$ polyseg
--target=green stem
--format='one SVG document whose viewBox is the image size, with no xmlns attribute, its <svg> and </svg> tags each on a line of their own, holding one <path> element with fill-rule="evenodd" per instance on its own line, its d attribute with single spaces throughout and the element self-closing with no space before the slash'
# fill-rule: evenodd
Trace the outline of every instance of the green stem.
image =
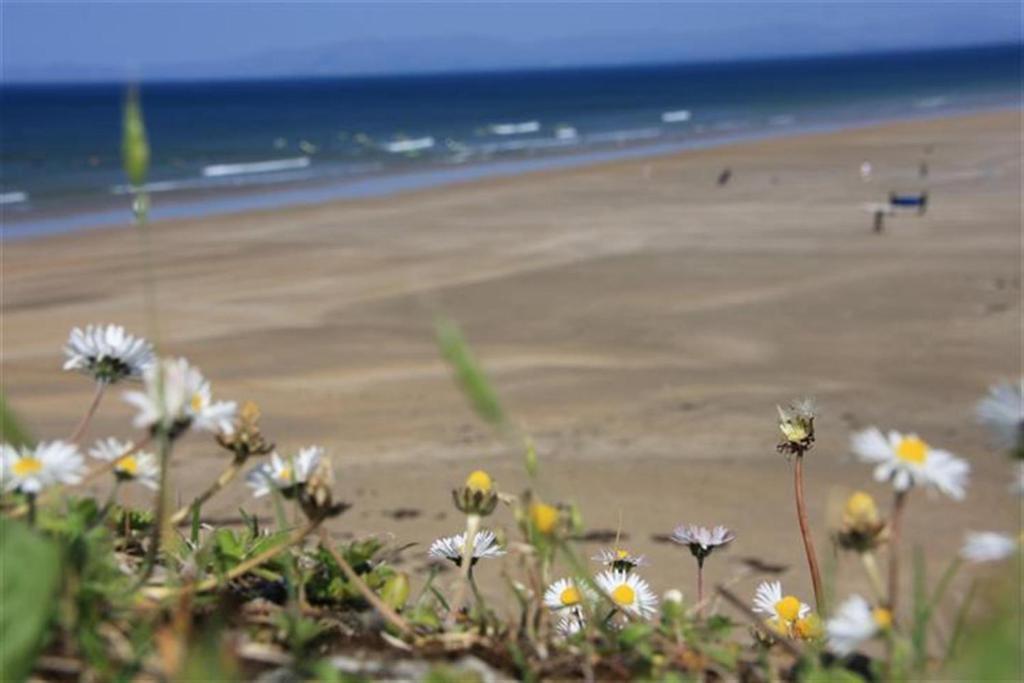
<svg viewBox="0 0 1024 683">
<path fill-rule="evenodd" d="M 136 589 L 144 585 L 152 575 L 158 556 L 166 524 L 166 507 L 168 492 L 168 487 L 167 483 L 171 450 L 171 440 L 166 430 L 160 427 L 160 432 L 157 436 L 159 445 L 160 472 L 153 524 L 150 542 L 144 561 L 142 571 L 136 585 Z"/>
</svg>

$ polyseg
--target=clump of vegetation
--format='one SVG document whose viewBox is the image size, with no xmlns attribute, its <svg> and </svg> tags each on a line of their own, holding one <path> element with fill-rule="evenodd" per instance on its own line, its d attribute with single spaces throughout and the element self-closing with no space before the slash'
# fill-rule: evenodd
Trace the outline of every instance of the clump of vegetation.
<svg viewBox="0 0 1024 683">
<path fill-rule="evenodd" d="M 533 442 L 512 422 L 455 324 L 440 320 L 437 340 L 458 384 L 479 416 L 521 452 L 528 485 L 524 491 L 506 491 L 484 470 L 473 470 L 450 491 L 462 528 L 430 545 L 428 556 L 457 569 L 449 587 L 433 571 L 421 587 L 387 561 L 392 549 L 373 537 L 337 544 L 324 525 L 343 526 L 348 505 L 339 498 L 330 456 L 318 446 L 282 452 L 263 431 L 257 405 L 214 400 L 210 381 L 185 359 L 162 356 L 154 343 L 111 324 L 72 330 L 65 350 L 65 369 L 83 374 L 96 384 L 92 400 L 66 439 L 35 443 L 4 405 L 0 468 L 0 675 L 5 680 L 242 680 L 273 673 L 273 680 L 399 678 L 439 681 L 515 677 L 523 679 L 817 681 L 906 680 L 943 674 L 969 680 L 1019 678 L 1020 595 L 1011 573 L 973 582 L 950 627 L 936 630 L 936 614 L 963 562 L 1020 562 L 1020 537 L 992 532 L 969 534 L 961 554 L 932 586 L 917 553 L 909 605 L 900 599 L 902 520 L 915 489 L 933 489 L 957 501 L 966 494 L 968 462 L 911 434 L 869 428 L 852 435 L 851 450 L 895 490 L 888 520 L 868 493 L 854 492 L 833 535 L 835 547 L 861 564 L 873 593 L 828 601 L 804 505 L 803 466 L 813 460 L 816 408 L 803 400 L 779 410 L 780 452 L 794 463 L 794 502 L 814 593 L 813 607 L 775 581 L 763 581 L 752 596 L 737 596 L 726 581 L 705 589 L 705 562 L 742 538 L 742 530 L 681 524 L 670 537 L 698 563 L 695 599 L 688 601 L 677 587 L 658 594 L 643 575 L 646 559 L 617 544 L 588 559 L 579 554 L 583 512 L 548 487 Z M 203 432 L 225 453 L 224 469 L 199 495 L 179 510 L 170 509 L 168 466 L 181 439 Z M 1011 454 L 1022 455 L 1022 385 L 1000 385 L 980 404 L 978 414 Z M 204 517 L 204 507 L 242 474 L 254 497 L 273 500 L 275 521 L 268 527 L 243 510 L 240 525 L 214 525 Z M 135 410 L 133 440 L 108 437 L 83 447 L 83 440 L 111 385 L 136 383 L 123 397 Z M 140 230 L 145 229 L 145 130 L 134 98 L 125 116 L 126 169 L 138 192 L 134 206 Z M 488 603 L 473 571 L 479 562 L 504 562 L 508 600 L 500 606 Z M 119 502 L 121 486 L 141 485 L 153 491 L 152 506 L 134 510 Z M 83 495 L 83 483 L 108 482 L 105 499 Z M 878 555 L 884 551 L 888 574 L 883 580 Z M 1016 494 L 1021 494 L 1021 467 L 1016 462 Z"/>
</svg>

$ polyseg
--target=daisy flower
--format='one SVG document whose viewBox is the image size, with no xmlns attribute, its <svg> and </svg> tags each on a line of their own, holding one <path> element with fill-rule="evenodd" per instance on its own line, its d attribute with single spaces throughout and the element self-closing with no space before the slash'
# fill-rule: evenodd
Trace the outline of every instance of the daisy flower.
<svg viewBox="0 0 1024 683">
<path fill-rule="evenodd" d="M 282 458 L 277 452 L 271 453 L 270 462 L 264 463 L 252 469 L 247 476 L 247 484 L 252 488 L 254 497 L 261 497 L 270 493 L 273 488 L 279 490 L 286 496 L 294 494 L 299 485 L 305 484 L 324 456 L 324 448 L 317 446 L 301 448 L 295 458 Z"/>
<path fill-rule="evenodd" d="M 990 430 L 998 447 L 1009 451 L 1024 450 L 1024 377 L 1018 383 L 1002 382 L 989 388 L 989 394 L 977 404 L 976 411 L 977 420 Z"/>
<path fill-rule="evenodd" d="M 657 610 L 658 600 L 646 581 L 634 573 L 629 573 L 619 570 L 613 569 L 602 572 L 595 577 L 596 583 L 620 610 L 627 611 L 644 618 L 653 615 Z"/>
<path fill-rule="evenodd" d="M 445 537 L 435 540 L 429 548 L 428 555 L 433 558 L 446 559 L 461 567 L 462 554 L 466 538 L 464 532 L 453 536 Z M 473 549 L 471 565 L 483 558 L 493 558 L 503 556 L 506 552 L 497 542 L 494 533 L 488 530 L 479 530 L 473 540 Z"/>
<path fill-rule="evenodd" d="M 577 612 L 563 616 L 556 624 L 555 628 L 558 633 L 565 637 L 570 637 L 582 631 L 585 625 L 585 621 L 583 616 Z"/>
<path fill-rule="evenodd" d="M 839 656 L 844 657 L 852 653 L 863 643 L 873 638 L 890 627 L 892 620 L 891 612 L 883 608 L 872 608 L 866 599 L 858 595 L 853 595 L 841 604 L 833 617 L 827 620 L 825 627 L 828 647 Z"/>
<path fill-rule="evenodd" d="M 810 612 L 810 607 L 792 595 L 783 595 L 781 582 L 761 582 L 757 588 L 753 602 L 753 611 L 766 616 L 766 624 L 773 630 L 790 635 L 798 621 L 808 616 Z"/>
<path fill-rule="evenodd" d="M 851 440 L 852 451 L 863 461 L 876 464 L 874 475 L 877 481 L 891 481 L 896 491 L 905 491 L 916 485 L 937 489 L 956 500 L 963 499 L 970 469 L 968 463 L 949 452 L 933 448 L 915 434 L 905 435 L 891 430 L 886 438 L 878 428 L 872 427 L 854 434 Z"/>
<path fill-rule="evenodd" d="M 152 345 L 144 339 L 126 333 L 123 327 L 115 325 L 87 325 L 84 330 L 77 327 L 71 330 L 64 352 L 66 358 L 63 369 L 69 371 L 76 371 L 91 376 L 98 381 L 111 384 L 123 379 L 140 377 L 146 368 L 154 362 L 154 355 Z"/>
<path fill-rule="evenodd" d="M 649 564 L 644 555 L 632 555 L 629 551 L 619 548 L 612 549 L 601 549 L 598 554 L 591 557 L 592 561 L 598 562 L 616 571 L 628 572 L 640 566 L 645 566 Z"/>
<path fill-rule="evenodd" d="M 60 484 L 76 484 L 80 482 L 85 470 L 84 460 L 76 445 L 62 441 L 40 442 L 35 448 L 23 447 L 17 449 L 7 444 L 0 445 L 0 477 L 4 491 L 16 490 L 33 496 L 49 486 Z"/>
<path fill-rule="evenodd" d="M 671 538 L 675 542 L 688 547 L 693 555 L 700 561 L 712 553 L 715 549 L 730 544 L 735 538 L 735 534 L 724 526 L 716 526 L 712 529 L 690 524 L 692 525 L 683 525 L 676 528 Z"/>
<path fill-rule="evenodd" d="M 108 438 L 97 441 L 87 454 L 96 459 L 108 462 L 119 461 L 113 470 L 117 479 L 129 481 L 134 480 L 147 487 L 154 490 L 158 489 L 159 471 L 159 462 L 153 453 L 142 451 L 137 451 L 125 457 L 121 457 L 135 446 L 131 441 L 123 442 L 115 438 Z"/>
<path fill-rule="evenodd" d="M 124 393 L 124 400 L 138 409 L 134 422 L 135 427 L 152 430 L 165 429 L 174 438 L 192 426 L 208 431 L 231 434 L 237 405 L 233 402 L 212 402 L 210 384 L 198 369 L 193 367 L 183 358 L 173 359 L 163 359 L 148 366 L 143 373 L 144 391 L 132 391 Z"/>
<path fill-rule="evenodd" d="M 964 544 L 960 551 L 960 556 L 969 562 L 979 563 L 999 561 L 1013 556 L 1017 551 L 1019 541 L 1010 535 L 994 532 L 969 532 L 966 536 Z"/>
<path fill-rule="evenodd" d="M 557 612 L 568 609 L 575 613 L 579 613 L 579 607 L 584 600 L 591 602 L 595 596 L 587 586 L 578 584 L 574 579 L 562 578 L 549 585 L 544 594 L 544 603 L 550 609 Z"/>
</svg>

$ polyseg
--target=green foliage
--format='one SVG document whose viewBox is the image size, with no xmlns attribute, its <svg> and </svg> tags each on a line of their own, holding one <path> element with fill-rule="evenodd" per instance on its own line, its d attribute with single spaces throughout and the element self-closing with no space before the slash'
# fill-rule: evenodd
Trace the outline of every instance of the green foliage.
<svg viewBox="0 0 1024 683">
<path fill-rule="evenodd" d="M 501 426 L 506 420 L 498 398 L 486 376 L 473 356 L 468 345 L 457 326 L 447 319 L 440 318 L 435 321 L 436 338 L 442 354 L 455 373 L 457 383 L 480 417 L 493 426 Z"/>
<path fill-rule="evenodd" d="M 0 437 L 3 441 L 16 447 L 32 445 L 33 441 L 26 428 L 24 428 L 12 409 L 8 405 L 4 394 L 0 391 Z"/>
<path fill-rule="evenodd" d="M 36 656 L 46 636 L 47 628 L 56 608 L 61 575 L 61 558 L 57 545 L 20 521 L 0 518 L 0 679 L 16 681 L 23 680 L 31 670 Z"/>
<path fill-rule="evenodd" d="M 313 556 L 317 568 L 305 584 L 307 598 L 313 603 L 345 603 L 363 606 L 365 601 L 358 588 L 348 580 L 329 552 L 319 547 Z M 374 563 L 373 558 L 384 545 L 379 541 L 373 538 L 353 542 L 338 549 L 345 560 L 372 590 L 380 592 L 388 581 L 395 575 L 394 570 L 382 563 Z"/>
</svg>

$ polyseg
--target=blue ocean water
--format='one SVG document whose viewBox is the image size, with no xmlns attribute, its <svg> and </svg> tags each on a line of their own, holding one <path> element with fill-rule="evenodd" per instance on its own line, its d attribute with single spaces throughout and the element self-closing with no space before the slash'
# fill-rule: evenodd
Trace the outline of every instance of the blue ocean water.
<svg viewBox="0 0 1024 683">
<path fill-rule="evenodd" d="M 948 112 L 1021 106 L 1021 52 L 1020 45 L 913 53 L 727 63 L 402 77 L 142 84 L 141 95 L 152 148 L 150 183 L 155 216 L 185 216 L 377 194 L 495 174 L 714 144 L 728 140 Z M 122 85 L 0 86 L 0 202 L 6 239 L 128 221 L 127 203 L 119 156 Z"/>
</svg>

